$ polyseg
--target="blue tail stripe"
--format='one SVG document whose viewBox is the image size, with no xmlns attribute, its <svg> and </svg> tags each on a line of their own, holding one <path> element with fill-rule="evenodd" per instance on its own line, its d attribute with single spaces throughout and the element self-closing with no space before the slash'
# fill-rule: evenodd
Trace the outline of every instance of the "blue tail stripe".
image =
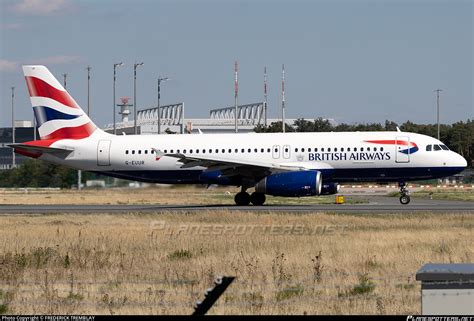
<svg viewBox="0 0 474 321">
<path fill-rule="evenodd" d="M 76 115 L 72 115 L 63 113 L 51 108 L 43 106 L 35 106 L 34 108 L 33 106 L 35 116 L 37 123 L 38 126 L 40 126 L 44 123 L 48 121 L 59 119 L 68 119 L 66 120 L 73 119 L 74 119 L 80 116 Z"/>
</svg>

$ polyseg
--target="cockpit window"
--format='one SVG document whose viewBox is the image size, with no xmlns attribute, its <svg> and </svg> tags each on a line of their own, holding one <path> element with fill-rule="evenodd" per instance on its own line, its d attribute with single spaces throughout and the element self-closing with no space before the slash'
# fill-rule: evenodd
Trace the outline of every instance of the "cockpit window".
<svg viewBox="0 0 474 321">
<path fill-rule="evenodd" d="M 432 149 L 432 145 L 427 145 L 426 147 L 426 151 L 431 151 Z"/>
<path fill-rule="evenodd" d="M 434 146 L 434 150 L 437 151 L 441 150 L 441 147 L 438 145 L 432 145 Z"/>
<path fill-rule="evenodd" d="M 440 145 L 443 150 L 449 150 L 449 148 L 445 145 Z"/>
</svg>

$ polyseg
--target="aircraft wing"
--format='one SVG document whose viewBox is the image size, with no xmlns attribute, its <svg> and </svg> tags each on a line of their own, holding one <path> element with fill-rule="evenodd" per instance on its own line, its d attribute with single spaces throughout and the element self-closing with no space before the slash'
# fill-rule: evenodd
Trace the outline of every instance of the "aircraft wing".
<svg viewBox="0 0 474 321">
<path fill-rule="evenodd" d="M 155 148 L 154 150 L 158 158 L 164 156 L 177 158 L 179 162 L 183 164 L 180 168 L 206 167 L 208 171 L 212 171 L 217 170 L 221 171 L 223 176 L 238 176 L 236 175 L 252 178 L 262 178 L 271 174 L 281 172 L 311 170 L 318 170 L 310 164 L 302 162 L 290 163 L 283 164 L 262 162 L 247 160 L 233 160 L 231 161 L 219 155 L 195 155 L 197 154 L 187 155 L 179 153 L 165 153 Z"/>
</svg>

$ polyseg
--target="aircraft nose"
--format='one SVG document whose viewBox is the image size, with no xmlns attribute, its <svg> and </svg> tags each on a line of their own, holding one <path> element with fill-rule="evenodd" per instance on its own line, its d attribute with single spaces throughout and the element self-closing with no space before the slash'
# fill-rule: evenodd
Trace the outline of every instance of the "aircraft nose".
<svg viewBox="0 0 474 321">
<path fill-rule="evenodd" d="M 456 153 L 456 158 L 455 160 L 456 166 L 465 168 L 466 166 L 467 168 L 467 162 L 465 158 L 459 154 Z"/>
</svg>

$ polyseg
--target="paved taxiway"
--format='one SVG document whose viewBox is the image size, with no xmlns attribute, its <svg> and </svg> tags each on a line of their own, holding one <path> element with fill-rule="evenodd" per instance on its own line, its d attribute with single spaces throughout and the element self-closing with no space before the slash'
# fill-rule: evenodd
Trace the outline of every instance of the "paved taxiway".
<svg viewBox="0 0 474 321">
<path fill-rule="evenodd" d="M 396 197 L 370 196 L 359 197 L 369 202 L 361 204 L 350 204 L 348 203 L 340 205 L 333 204 L 325 205 L 275 205 L 253 206 L 217 205 L 4 205 L 0 205 L 0 214 L 41 214 L 64 213 L 151 213 L 174 212 L 188 212 L 211 211 L 225 210 L 230 211 L 297 212 L 313 212 L 364 213 L 368 214 L 377 213 L 401 213 L 420 212 L 453 213 L 466 212 L 470 214 L 474 214 L 474 202 L 454 201 L 421 199 L 413 198 L 411 203 L 407 205 L 401 205 Z M 352 199 L 360 198 L 355 195 Z"/>
</svg>

